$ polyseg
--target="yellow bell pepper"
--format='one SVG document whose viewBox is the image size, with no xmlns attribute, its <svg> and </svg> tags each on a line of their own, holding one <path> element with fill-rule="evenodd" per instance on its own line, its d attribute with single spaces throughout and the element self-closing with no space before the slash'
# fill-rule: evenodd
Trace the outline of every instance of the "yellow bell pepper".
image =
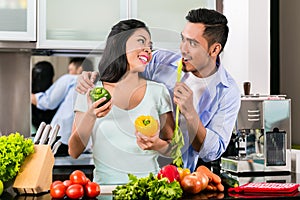
<svg viewBox="0 0 300 200">
<path fill-rule="evenodd" d="M 135 126 L 136 130 L 146 136 L 150 137 L 156 134 L 158 130 L 158 124 L 157 120 L 153 117 L 149 115 L 145 116 L 146 115 L 142 115 L 138 117 L 137 118 L 135 121 Z"/>
</svg>

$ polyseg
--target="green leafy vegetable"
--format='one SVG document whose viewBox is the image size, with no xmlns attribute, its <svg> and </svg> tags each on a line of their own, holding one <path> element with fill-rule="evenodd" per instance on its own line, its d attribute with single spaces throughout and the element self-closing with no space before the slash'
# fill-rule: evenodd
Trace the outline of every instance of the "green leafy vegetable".
<svg viewBox="0 0 300 200">
<path fill-rule="evenodd" d="M 17 132 L 15 133 L 11 133 L 10 135 L 6 136 L 1 136 L 0 139 L 0 179 L 4 182 L 13 179 L 17 174 L 23 162 L 28 155 L 34 152 L 34 145 L 31 139 L 25 139 L 24 136 Z"/>
<path fill-rule="evenodd" d="M 173 164 L 177 166 L 178 167 L 183 167 L 183 163 L 182 158 L 181 149 L 184 145 L 184 140 L 182 132 L 179 126 L 179 114 L 180 114 L 179 110 L 179 106 L 177 104 L 176 110 L 175 127 L 173 136 L 171 144 L 172 148 L 173 147 L 171 152 L 171 156 L 173 159 Z M 177 71 L 177 82 L 180 82 L 181 78 L 182 66 L 182 61 L 183 60 L 179 61 Z"/>
<path fill-rule="evenodd" d="M 182 197 L 183 192 L 180 185 L 179 181 L 174 181 L 168 184 L 168 179 L 166 178 L 159 179 L 151 173 L 146 177 L 138 178 L 132 174 L 128 174 L 129 178 L 129 182 L 124 185 L 117 186 L 116 189 L 112 191 L 113 195 L 113 199 L 118 200 L 133 200 L 137 199 L 150 200 L 161 200 L 178 199 Z"/>
</svg>

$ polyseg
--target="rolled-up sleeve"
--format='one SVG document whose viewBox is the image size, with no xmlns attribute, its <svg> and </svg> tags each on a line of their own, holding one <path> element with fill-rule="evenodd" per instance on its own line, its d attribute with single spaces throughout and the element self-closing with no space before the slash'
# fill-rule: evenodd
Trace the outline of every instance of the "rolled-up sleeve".
<svg viewBox="0 0 300 200">
<path fill-rule="evenodd" d="M 216 112 L 205 112 L 201 114 L 201 120 L 205 122 L 207 117 L 209 120 L 205 126 L 206 128 L 206 136 L 203 144 L 199 152 L 199 156 L 203 161 L 207 162 L 215 160 L 219 158 L 225 151 L 230 141 L 232 133 L 240 106 L 240 91 L 235 87 L 229 87 L 226 92 L 213 106 L 217 108 L 212 108 L 212 110 L 216 110 Z"/>
</svg>

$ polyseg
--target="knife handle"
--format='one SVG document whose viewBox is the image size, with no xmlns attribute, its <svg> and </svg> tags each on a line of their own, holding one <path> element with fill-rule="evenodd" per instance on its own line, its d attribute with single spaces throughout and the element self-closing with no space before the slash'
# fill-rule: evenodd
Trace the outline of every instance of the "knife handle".
<svg viewBox="0 0 300 200">
<path fill-rule="evenodd" d="M 56 154 L 59 147 L 62 143 L 61 141 L 58 141 L 53 145 L 52 152 L 54 155 Z"/>
<path fill-rule="evenodd" d="M 60 127 L 57 123 L 56 125 L 49 135 L 49 138 L 48 145 L 52 146 L 55 141 L 57 137 L 58 132 L 60 128 Z"/>
<path fill-rule="evenodd" d="M 39 144 L 42 145 L 40 144 L 45 144 L 47 141 L 49 133 L 51 129 L 51 125 L 48 124 L 48 126 L 47 124 L 42 134 Z"/>
<path fill-rule="evenodd" d="M 34 138 L 34 144 L 38 144 L 38 142 L 44 129 L 46 125 L 46 123 L 45 122 L 41 122 Z"/>
</svg>

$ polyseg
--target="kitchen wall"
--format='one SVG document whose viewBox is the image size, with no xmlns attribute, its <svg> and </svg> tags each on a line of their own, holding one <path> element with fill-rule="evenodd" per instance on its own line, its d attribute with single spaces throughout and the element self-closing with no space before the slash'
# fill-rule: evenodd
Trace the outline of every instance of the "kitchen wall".
<svg viewBox="0 0 300 200">
<path fill-rule="evenodd" d="M 300 94 L 299 90 L 300 80 L 299 76 L 300 74 L 300 61 L 299 57 L 300 53 L 300 18 L 299 14 L 300 2 L 299 0 L 280 0 L 279 3 L 279 14 L 280 26 L 279 25 L 280 44 L 280 92 L 287 95 L 292 100 L 291 104 L 292 108 L 292 143 L 295 144 L 300 145 L 300 139 L 299 135 L 300 125 L 299 121 L 300 117 Z"/>
<path fill-rule="evenodd" d="M 32 62 L 31 68 L 38 62 L 43 61 L 47 61 L 51 63 L 52 63 L 53 67 L 54 67 L 54 71 L 55 75 L 54 74 L 54 79 L 53 81 L 57 80 L 61 75 L 68 73 L 68 71 L 69 57 L 63 56 L 32 56 L 31 59 L 31 64 Z"/>
<path fill-rule="evenodd" d="M 249 81 L 252 83 L 251 88 L 251 94 L 270 94 L 270 0 L 260 1 L 262 0 L 224 0 L 223 2 L 224 6 L 223 11 L 228 20 L 229 30 L 229 37 L 222 56 L 223 63 L 237 82 L 242 92 L 243 92 L 243 81 Z"/>
<path fill-rule="evenodd" d="M 0 52 L 0 118 L 0 133 L 6 135 L 16 131 L 22 134 L 27 137 L 30 136 L 30 90 L 31 86 L 30 79 L 30 69 L 29 71 L 31 52 Z"/>
</svg>

